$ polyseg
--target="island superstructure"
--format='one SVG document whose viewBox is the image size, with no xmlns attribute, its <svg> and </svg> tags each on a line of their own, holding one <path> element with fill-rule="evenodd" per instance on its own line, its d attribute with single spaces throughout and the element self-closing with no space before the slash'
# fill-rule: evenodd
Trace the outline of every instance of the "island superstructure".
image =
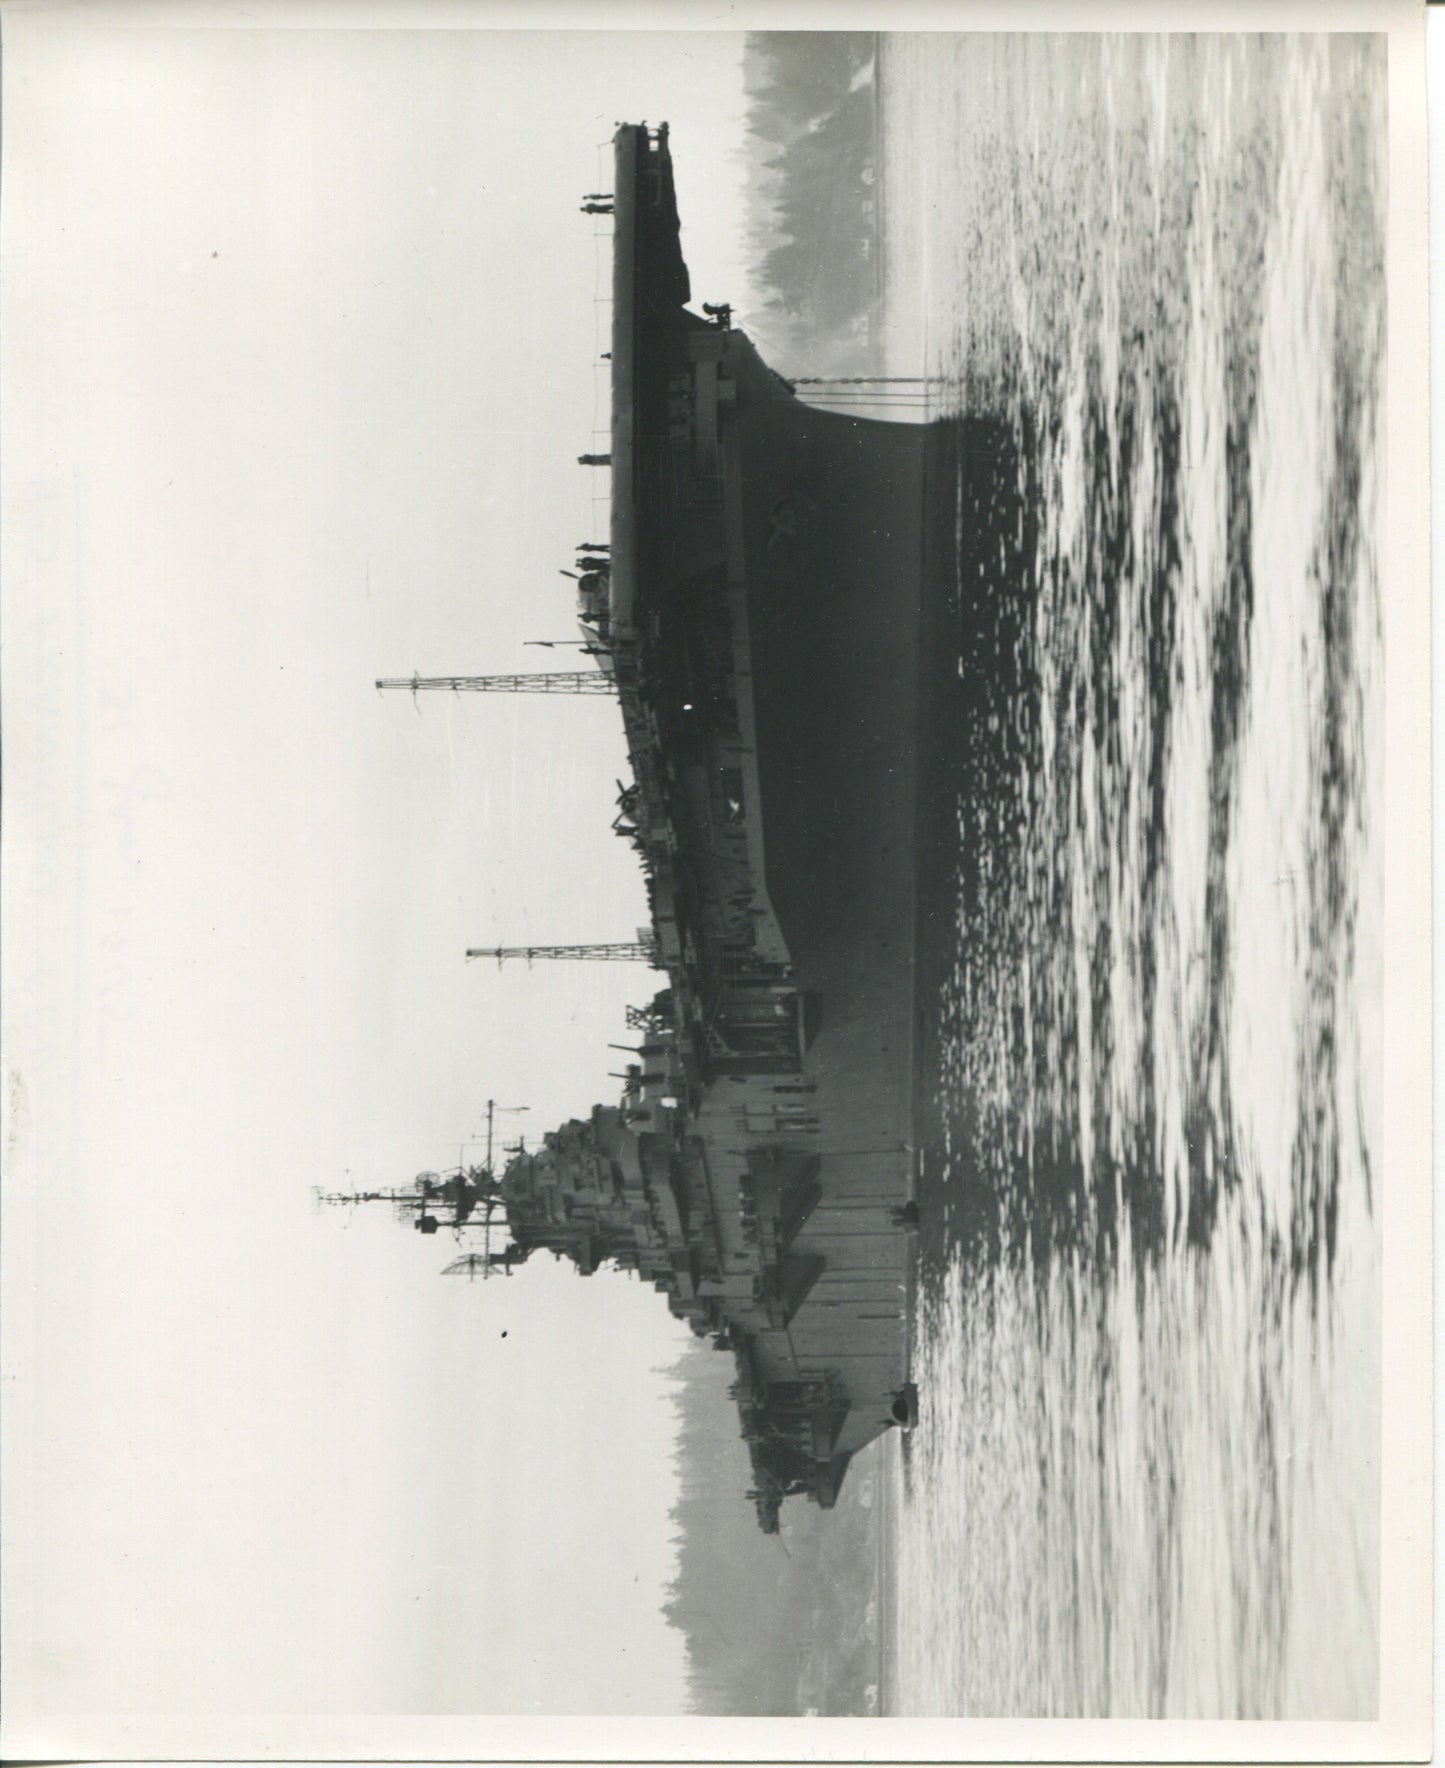
<svg viewBox="0 0 1445 1768">
<path fill-rule="evenodd" d="M 912 1422 L 907 1319 L 912 1250 L 915 867 L 924 429 L 810 408 L 766 365 L 723 307 L 695 314 L 681 244 L 668 130 L 627 124 L 615 135 L 610 536 L 606 569 L 579 586 L 579 608 L 595 663 L 620 706 L 633 778 L 620 792 L 614 826 L 639 854 L 651 916 L 635 950 L 666 973 L 664 986 L 630 1017 L 637 1041 L 622 1100 L 557 1129 L 504 1166 L 458 1172 L 467 1227 L 505 1216 L 505 1248 L 479 1262 L 512 1269 L 540 1248 L 570 1258 L 584 1274 L 608 1264 L 630 1268 L 666 1294 L 671 1310 L 732 1355 L 760 1525 L 775 1531 L 783 1498 L 798 1493 L 831 1507 L 853 1454 L 889 1427 Z"/>
</svg>

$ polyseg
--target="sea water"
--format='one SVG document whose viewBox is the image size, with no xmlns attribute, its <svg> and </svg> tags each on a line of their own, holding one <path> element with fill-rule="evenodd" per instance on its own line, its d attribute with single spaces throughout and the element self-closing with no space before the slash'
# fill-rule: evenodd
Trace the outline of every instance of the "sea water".
<svg viewBox="0 0 1445 1768">
<path fill-rule="evenodd" d="M 927 364 L 936 416 L 985 411 L 1004 420 L 1012 485 L 979 529 L 968 484 L 953 486 L 957 529 L 943 584 L 951 679 L 931 718 L 949 830 L 920 972 L 931 1020 L 922 1188 L 941 1230 L 925 1238 L 913 1353 L 923 1415 L 904 1452 L 894 1517 L 892 1711 L 986 1715 L 1371 1716 L 1378 1701 L 1381 1015 L 1385 79 L 1384 41 L 1368 37 L 1031 37 L 887 37 L 879 56 L 888 304 L 898 373 Z"/>
</svg>

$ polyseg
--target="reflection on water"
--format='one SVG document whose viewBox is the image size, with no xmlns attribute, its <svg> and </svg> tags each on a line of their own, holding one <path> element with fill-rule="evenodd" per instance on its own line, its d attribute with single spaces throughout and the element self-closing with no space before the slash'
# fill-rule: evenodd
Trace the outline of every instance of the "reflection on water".
<svg viewBox="0 0 1445 1768">
<path fill-rule="evenodd" d="M 925 1413 L 909 1445 L 898 1523 L 895 1708 L 929 1712 L 1367 1717 L 1377 1702 L 1381 802 L 1384 48 L 1377 38 L 1032 38 L 888 39 L 883 58 L 890 300 L 896 318 L 921 287 L 929 369 L 945 378 L 948 412 L 992 414 L 1008 441 L 994 448 L 960 414 L 936 444 L 931 513 L 944 585 L 931 720 L 933 876 L 922 975 L 937 1007 L 923 1197 L 937 1231 L 926 1247 L 914 1359 Z"/>
</svg>

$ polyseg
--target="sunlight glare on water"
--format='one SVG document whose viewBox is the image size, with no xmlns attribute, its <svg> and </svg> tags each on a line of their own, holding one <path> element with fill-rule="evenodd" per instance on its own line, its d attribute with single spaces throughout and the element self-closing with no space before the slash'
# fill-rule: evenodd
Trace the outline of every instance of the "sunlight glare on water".
<svg viewBox="0 0 1445 1768">
<path fill-rule="evenodd" d="M 930 731 L 947 763 L 953 853 L 920 975 L 938 1003 L 922 1195 L 946 1230 L 925 1241 L 914 1363 L 923 1404 L 897 1508 L 895 1710 L 970 1714 L 1369 1717 L 1377 1706 L 1378 1573 L 1381 777 L 1384 280 L 1384 46 L 1374 37 L 1035 37 L 887 38 L 881 67 L 889 303 L 897 372 L 923 352 L 945 414 L 1003 418 L 1017 467 L 1007 496 L 982 492 L 966 446 L 956 449 L 956 559 L 948 609 L 957 664 Z"/>
</svg>

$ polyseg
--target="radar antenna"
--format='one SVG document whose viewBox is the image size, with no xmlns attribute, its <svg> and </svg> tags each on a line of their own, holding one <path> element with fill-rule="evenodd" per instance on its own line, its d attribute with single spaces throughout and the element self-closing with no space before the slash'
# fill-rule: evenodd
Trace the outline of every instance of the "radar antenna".
<svg viewBox="0 0 1445 1768">
<path fill-rule="evenodd" d="M 490 1098 L 487 1103 L 486 1158 L 483 1164 L 467 1164 L 460 1150 L 457 1166 L 445 1174 L 432 1171 L 419 1172 L 410 1186 L 346 1192 L 313 1191 L 317 1204 L 352 1206 L 364 1203 L 390 1202 L 399 1220 L 411 1222 L 415 1230 L 432 1236 L 447 1226 L 459 1241 L 465 1228 L 482 1226 L 484 1237 L 483 1261 L 490 1259 L 490 1221 L 495 1210 L 506 1208 L 494 1170 L 494 1141 L 495 1117 L 498 1110 L 524 1111 L 526 1107 L 499 1107 Z"/>
</svg>

